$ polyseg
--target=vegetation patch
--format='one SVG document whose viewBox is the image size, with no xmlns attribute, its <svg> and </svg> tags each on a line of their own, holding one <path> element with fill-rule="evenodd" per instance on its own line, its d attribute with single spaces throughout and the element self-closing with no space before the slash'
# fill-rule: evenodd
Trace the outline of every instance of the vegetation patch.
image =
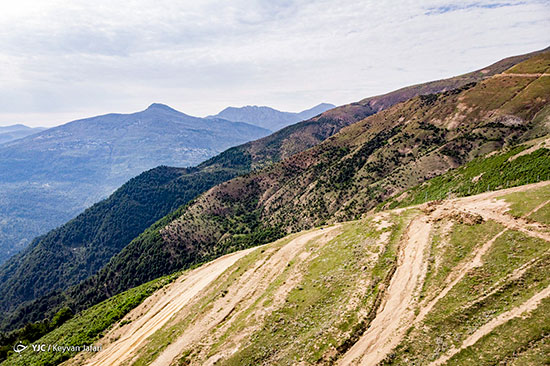
<svg viewBox="0 0 550 366">
<path fill-rule="evenodd" d="M 546 186 L 522 192 L 515 192 L 498 198 L 503 199 L 510 204 L 510 208 L 509 213 L 516 217 L 521 217 L 525 216 L 542 203 L 550 200 L 550 185 L 546 185 Z M 548 212 L 543 211 L 542 213 L 537 215 L 538 211 L 532 215 L 544 219 Z"/>
<path fill-rule="evenodd" d="M 82 312 L 59 327 L 34 342 L 30 342 L 26 340 L 21 340 L 23 344 L 31 343 L 64 346 L 81 346 L 90 345 L 97 341 L 105 332 L 109 328 L 156 291 L 176 279 L 181 274 L 166 276 L 121 293 Z M 2 365 L 11 366 L 17 365 L 26 366 L 34 365 L 39 366 L 51 366 L 56 365 L 74 356 L 78 352 L 34 352 L 30 346 L 18 355 L 12 351 Z"/>
<path fill-rule="evenodd" d="M 550 179 L 550 150 L 546 148 L 541 148 L 529 154 L 523 155 L 511 160 L 509 159 L 524 150 L 528 147 L 524 145 L 513 148 L 505 153 L 475 159 L 461 167 L 450 171 L 440 176 L 433 178 L 428 181 L 409 190 L 405 194 L 391 199 L 379 205 L 379 209 L 384 208 L 406 207 L 412 205 L 420 204 L 428 201 L 445 199 L 451 197 L 462 197 L 479 194 L 488 191 L 524 185 Z"/>
<path fill-rule="evenodd" d="M 465 277 L 454 286 L 445 297 L 440 300 L 421 323 L 409 331 L 407 336 L 385 361 L 385 365 L 402 364 L 426 364 L 440 357 L 452 347 L 459 347 L 468 335 L 500 314 L 519 305 L 541 290 L 550 285 L 550 280 L 547 275 L 547 269 L 550 264 L 549 243 L 539 239 L 535 239 L 518 232 L 508 231 L 497 239 L 490 250 L 483 257 L 483 265 L 468 272 Z"/>
</svg>

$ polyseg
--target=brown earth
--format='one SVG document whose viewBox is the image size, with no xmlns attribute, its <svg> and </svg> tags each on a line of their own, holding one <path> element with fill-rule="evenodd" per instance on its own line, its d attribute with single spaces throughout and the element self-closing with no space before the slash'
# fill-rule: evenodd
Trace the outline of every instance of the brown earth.
<svg viewBox="0 0 550 366">
<path fill-rule="evenodd" d="M 374 318 L 359 340 L 338 360 L 338 365 L 376 365 L 390 353 L 402 339 L 407 329 L 421 322 L 433 308 L 470 270 L 483 264 L 483 257 L 497 239 L 508 230 L 517 230 L 537 238 L 550 241 L 550 235 L 526 220 L 508 215 L 508 204 L 497 198 L 509 193 L 525 191 L 550 184 L 550 181 L 462 198 L 430 203 L 418 206 L 420 213 L 409 224 L 400 242 L 397 266 Z M 298 234 L 286 244 L 266 248 L 267 255 L 261 257 L 254 262 L 233 282 L 224 296 L 218 298 L 202 313 L 196 314 L 183 333 L 164 349 L 152 365 L 172 365 L 185 349 L 195 349 L 193 364 L 212 365 L 239 350 L 245 340 L 261 327 L 266 316 L 281 305 L 275 302 L 249 314 L 244 312 L 258 301 L 271 283 L 286 269 L 290 261 L 305 263 L 317 254 L 306 244 L 315 238 L 318 245 L 324 245 L 341 231 L 339 225 Z M 157 331 L 181 318 L 190 317 L 191 303 L 197 302 L 210 284 L 239 259 L 257 249 L 250 249 L 225 256 L 185 274 L 165 291 L 161 290 L 129 315 L 135 321 L 120 328 L 116 327 L 104 337 L 107 347 L 88 361 L 86 365 L 112 365 L 131 364 L 140 350 Z M 443 218 L 474 225 L 485 220 L 494 220 L 506 228 L 473 251 L 471 259 L 455 267 L 446 280 L 446 285 L 437 295 L 420 301 L 418 296 L 427 271 L 427 253 L 435 224 Z M 462 349 L 471 345 L 498 326 L 536 308 L 542 299 L 550 295 L 550 288 L 546 288 L 519 306 L 500 315 L 475 331 L 459 347 L 451 349 L 432 365 L 440 365 Z M 283 302 L 289 291 L 300 283 L 301 275 L 299 264 L 289 273 L 275 298 Z M 231 338 L 220 342 L 221 337 L 234 323 L 239 316 L 248 319 L 248 325 L 234 333 Z M 378 230 L 386 230 L 390 225 L 385 212 L 372 219 Z M 510 275 L 517 276 L 533 263 L 529 262 Z M 550 202 L 544 202 L 526 215 L 536 211 Z M 211 346 L 217 343 L 218 347 L 213 354 Z M 384 235 L 385 242 L 389 235 Z M 201 345 L 206 345 L 204 352 Z"/>
<path fill-rule="evenodd" d="M 399 264 L 387 292 L 385 302 L 380 308 L 370 326 L 360 339 L 339 361 L 339 365 L 377 365 L 398 344 L 406 330 L 415 323 L 419 323 L 440 299 L 444 297 L 464 276 L 472 268 L 482 265 L 482 257 L 490 248 L 497 238 L 509 229 L 518 230 L 527 234 L 550 242 L 550 235 L 535 229 L 524 220 L 515 218 L 507 214 L 507 206 L 505 202 L 496 198 L 509 193 L 525 191 L 550 184 L 550 181 L 481 194 L 476 196 L 426 204 L 422 207 L 425 214 L 415 219 L 408 229 Z M 451 275 L 452 281 L 433 299 L 426 303 L 420 304 L 418 315 L 414 318 L 415 294 L 424 279 L 426 268 L 422 255 L 428 244 L 433 221 L 438 221 L 445 217 L 464 219 L 465 216 L 469 221 L 472 217 L 479 222 L 478 215 L 484 220 L 492 219 L 507 227 L 477 249 L 473 259 L 461 267 Z M 520 306 L 503 314 L 479 329 L 465 341 L 461 349 L 473 343 L 499 325 L 527 311 L 534 309 L 542 299 L 550 294 L 550 288 L 547 288 Z M 549 203 L 544 202 L 526 215 L 527 216 Z M 452 350 L 447 359 L 460 350 Z"/>
</svg>

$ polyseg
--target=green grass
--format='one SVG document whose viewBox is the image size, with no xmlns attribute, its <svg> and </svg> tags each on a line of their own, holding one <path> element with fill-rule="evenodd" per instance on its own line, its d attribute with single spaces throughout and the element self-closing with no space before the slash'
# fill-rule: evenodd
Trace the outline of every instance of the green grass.
<svg viewBox="0 0 550 366">
<path fill-rule="evenodd" d="M 550 334 L 544 334 L 542 339 L 537 340 L 538 337 L 534 337 L 535 339 L 531 341 L 526 350 L 515 356 L 509 363 L 510 366 L 529 366 L 550 365 Z M 496 332 L 502 331 L 504 329 L 500 329 Z"/>
<path fill-rule="evenodd" d="M 421 324 L 410 330 L 404 340 L 385 361 L 385 365 L 407 365 L 411 364 L 424 365 L 438 358 L 451 347 L 459 347 L 467 336 L 484 324 L 504 312 L 519 305 L 539 291 L 550 285 L 550 279 L 547 274 L 547 269 L 550 265 L 549 243 L 539 239 L 528 237 L 518 232 L 508 231 L 497 239 L 491 248 L 483 257 L 483 265 L 472 270 L 450 290 L 448 294 L 437 303 Z M 520 277 L 514 278 L 510 276 L 512 272 L 531 260 L 534 260 Z"/>
<path fill-rule="evenodd" d="M 505 228 L 491 220 L 478 225 L 470 225 L 455 223 L 447 237 L 443 238 L 440 233 L 436 234 L 432 239 L 432 246 L 428 269 L 423 288 L 423 296 L 427 293 L 432 293 L 443 286 L 445 280 L 451 271 L 461 262 L 472 259 L 471 252 L 477 246 L 489 240 L 499 232 Z"/>
<path fill-rule="evenodd" d="M 462 167 L 452 170 L 440 176 L 433 178 L 426 182 L 407 191 L 406 197 L 399 201 L 393 198 L 378 206 L 378 208 L 387 207 L 391 208 L 400 207 L 405 207 L 434 200 L 439 200 L 451 197 L 463 197 L 478 194 L 483 192 L 528 184 L 550 179 L 550 150 L 546 148 L 541 148 L 529 154 L 524 155 L 510 161 L 508 159 L 526 149 L 528 147 L 523 145 L 514 148 L 508 152 L 487 157 L 477 158 Z"/>
<path fill-rule="evenodd" d="M 388 244 L 375 263 L 369 263 L 368 257 L 372 255 L 374 240 L 381 234 L 363 221 L 346 224 L 343 233 L 319 249 L 318 256 L 311 260 L 304 272 L 304 277 L 298 286 L 291 290 L 283 306 L 270 314 L 261 329 L 254 333 L 247 344 L 231 357 L 220 364 L 227 365 L 254 365 L 267 363 L 286 364 L 295 364 L 301 362 L 312 364 L 328 360 L 330 354 L 340 349 L 350 336 L 355 336 L 361 320 L 358 316 L 360 310 L 367 311 L 372 307 L 379 291 L 379 286 L 396 260 L 397 247 L 403 231 L 410 220 L 412 212 L 400 217 L 394 217 L 395 223 Z M 354 306 L 350 306 L 346 300 L 352 298 L 357 290 L 357 281 L 365 277 L 373 280 L 365 296 Z"/>
<path fill-rule="evenodd" d="M 549 227 L 550 227 L 550 204 L 547 204 L 530 215 L 527 217 L 530 219 L 543 224 Z"/>
<path fill-rule="evenodd" d="M 547 204 L 540 208 L 535 212 L 529 214 L 530 212 L 542 203 L 550 200 L 550 185 L 523 192 L 518 192 L 506 195 L 498 198 L 503 199 L 510 204 L 510 208 L 509 213 L 515 217 L 524 217 L 550 227 L 550 205 Z"/>
<path fill-rule="evenodd" d="M 63 346 L 78 346 L 91 345 L 101 337 L 107 329 L 121 319 L 129 312 L 157 290 L 163 287 L 177 278 L 178 274 L 157 279 L 117 295 L 94 306 L 82 312 L 59 327 L 38 340 L 33 344 L 47 344 Z M 12 353 L 2 365 L 11 366 L 19 365 L 23 366 L 38 365 L 36 366 L 56 365 L 74 356 L 78 352 L 33 352 L 31 346 L 19 355 Z"/>
<path fill-rule="evenodd" d="M 510 204 L 510 209 L 509 213 L 516 217 L 521 217 L 525 216 L 543 202 L 550 200 L 550 185 L 545 186 L 537 189 L 533 189 L 523 192 L 515 192 L 498 198 L 503 199 Z M 540 217 L 544 218 L 548 213 L 541 213 Z"/>
<path fill-rule="evenodd" d="M 512 319 L 494 330 L 472 346 L 465 349 L 454 356 L 446 363 L 450 366 L 465 366 L 469 365 L 484 366 L 503 364 L 520 366 L 537 366 L 550 364 L 550 316 L 550 298 L 545 298 L 538 307 L 524 318 L 520 317 Z"/>
</svg>

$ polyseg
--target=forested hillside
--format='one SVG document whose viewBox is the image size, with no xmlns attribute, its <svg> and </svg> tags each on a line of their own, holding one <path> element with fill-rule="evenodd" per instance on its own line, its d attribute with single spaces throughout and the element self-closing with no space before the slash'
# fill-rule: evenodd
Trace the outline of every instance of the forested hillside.
<svg viewBox="0 0 550 366">
<path fill-rule="evenodd" d="M 74 121 L 16 140 L 0 144 L 0 263 L 26 246 L 36 235 L 41 235 L 71 219 L 94 203 L 110 195 L 123 183 L 145 171 L 160 165 L 170 165 L 184 167 L 194 166 L 232 146 L 260 138 L 269 134 L 268 130 L 248 124 L 217 119 L 203 119 L 187 115 L 162 104 L 153 104 L 145 110 L 129 114 L 110 114 Z"/>
<path fill-rule="evenodd" d="M 463 163 L 476 156 L 546 130 L 532 119 L 546 101 L 547 91 L 544 87 L 534 96 L 544 98 L 531 106 L 532 95 L 519 104 L 518 110 L 508 110 L 474 98 L 476 94 L 487 88 L 506 103 L 511 99 L 514 89 L 531 84 L 531 78 L 502 77 L 486 78 L 527 57 L 499 62 L 483 72 L 404 89 L 390 94 L 334 109 L 313 119 L 284 129 L 277 133 L 257 141 L 234 148 L 198 167 L 199 174 L 215 174 L 219 168 L 227 169 L 228 173 L 194 189 L 180 203 L 190 199 L 202 189 L 254 169 L 252 173 L 219 186 L 156 223 L 125 248 L 129 235 L 105 250 L 106 255 L 92 268 L 82 271 L 60 261 L 39 261 L 28 254 L 20 257 L 16 263 L 3 267 L 2 307 L 12 313 L 4 318 L 4 327 L 11 328 L 30 320 L 39 320 L 46 314 L 51 314 L 63 304 L 71 304 L 77 311 L 130 287 L 172 271 L 213 258 L 225 252 L 269 241 L 286 233 L 331 221 L 357 217 L 389 195 Z M 320 145 L 303 153 L 298 153 L 317 144 L 346 126 L 373 113 L 382 106 L 397 102 L 415 92 L 420 93 L 431 90 L 447 90 L 439 94 L 431 94 L 414 98 L 349 127 Z M 122 252 L 116 256 L 95 276 L 65 293 L 55 292 L 15 309 L 19 303 L 44 296 L 54 282 L 61 290 L 94 273 L 109 256 L 123 248 Z M 458 113 L 453 120 L 464 120 L 464 127 L 458 128 L 442 118 L 450 111 L 457 108 L 466 98 L 477 113 Z M 48 258 L 47 252 L 64 246 L 64 241 L 53 241 L 47 246 L 35 245 L 39 254 L 35 258 Z M 36 284 L 31 292 L 25 269 L 34 264 L 36 271 L 32 277 Z M 476 120 L 483 114 L 504 114 L 504 120 L 497 122 L 492 116 L 485 121 Z M 53 262 L 61 271 L 40 270 L 41 265 Z M 522 119 L 522 123 L 508 123 L 510 116 Z M 477 77 L 486 80 L 476 85 L 468 82 Z M 434 161 L 443 161 L 444 165 L 433 169 Z M 73 237 L 60 235 L 62 230 L 50 238 Z M 176 178 L 169 186 L 187 180 Z M 460 83 L 465 83 L 461 88 L 448 90 Z M 195 170 L 185 172 L 192 179 Z M 103 234 L 92 227 L 89 232 Z M 417 176 L 408 173 L 414 167 Z M 270 164 L 286 158 L 281 164 Z M 155 217 L 146 213 L 143 219 Z M 535 91 L 540 81 L 534 80 Z M 124 213 L 129 221 L 133 215 Z M 177 196 L 184 192 L 175 190 Z"/>
<path fill-rule="evenodd" d="M 100 352 L 33 352 L 31 348 L 10 356 L 3 365 L 55 365 L 64 361 L 66 366 L 101 365 L 255 365 L 259 364 L 342 365 L 488 365 L 503 364 L 534 366 L 543 365 L 548 355 L 548 340 L 550 284 L 546 269 L 550 261 L 550 185 L 548 181 L 451 200 L 431 201 L 415 207 L 371 213 L 359 220 L 330 225 L 294 234 L 260 247 L 235 252 L 193 269 L 161 278 L 124 292 L 86 310 L 71 319 L 54 318 L 63 325 L 35 341 L 39 344 L 93 345 L 102 347 Z M 540 159 L 535 141 L 530 150 L 504 154 L 508 158 Z M 477 168 L 483 160 L 494 167 L 492 157 L 477 160 Z M 436 187 L 441 180 L 435 179 L 429 182 Z"/>
</svg>

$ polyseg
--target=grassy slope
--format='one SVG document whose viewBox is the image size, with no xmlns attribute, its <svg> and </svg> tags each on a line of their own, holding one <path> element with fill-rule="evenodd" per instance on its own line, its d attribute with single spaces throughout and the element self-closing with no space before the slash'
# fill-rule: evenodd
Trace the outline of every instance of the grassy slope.
<svg viewBox="0 0 550 366">
<path fill-rule="evenodd" d="M 84 311 L 58 328 L 32 343 L 65 346 L 80 346 L 91 345 L 101 337 L 110 327 L 121 319 L 129 312 L 157 290 L 163 287 L 177 278 L 178 274 L 157 279 L 117 295 Z M 30 348 L 18 355 L 13 352 L 1 365 L 41 365 L 56 365 L 74 356 L 77 352 L 34 352 Z"/>
<path fill-rule="evenodd" d="M 399 121 L 399 113 L 388 114 L 375 121 L 371 133 L 356 141 L 348 139 L 359 131 L 351 130 L 341 138 L 333 140 L 322 162 L 305 175 L 319 179 L 318 173 L 328 168 L 319 181 L 321 185 L 321 195 L 307 201 L 300 207 L 289 207 L 274 214 L 276 226 L 268 227 L 259 223 L 266 218 L 265 213 L 252 208 L 260 203 L 257 197 L 244 196 L 245 200 L 235 213 L 232 203 L 227 207 L 214 207 L 214 212 L 192 219 L 198 227 L 211 227 L 207 232 L 198 231 L 194 239 L 209 244 L 212 237 L 225 238 L 214 250 L 208 250 L 204 256 L 195 257 L 194 253 L 186 254 L 170 251 L 180 257 L 174 262 L 170 256 L 166 267 L 162 264 L 167 255 L 154 249 L 167 238 L 160 235 L 159 229 L 169 220 L 190 211 L 184 208 L 160 221 L 137 240 L 132 250 L 120 259 L 114 259 L 102 273 L 65 294 L 57 294 L 24 305 L 9 317 L 5 317 L 5 326 L 12 327 L 29 320 L 37 320 L 68 304 L 78 311 L 125 289 L 146 281 L 163 273 L 168 273 L 182 266 L 204 261 L 231 250 L 268 241 L 281 235 L 287 230 L 296 230 L 324 221 L 326 217 L 312 217 L 312 211 L 334 213 L 335 207 L 343 207 L 342 212 L 335 212 L 339 219 L 357 216 L 367 208 L 348 198 L 357 193 L 357 185 L 361 185 L 365 179 L 362 175 L 371 170 L 377 172 L 370 179 L 377 179 L 386 172 L 380 172 L 380 165 L 365 164 L 365 157 L 385 143 L 385 139 L 397 134 L 395 149 L 385 156 L 378 156 L 395 164 L 412 162 L 407 156 L 403 161 L 399 147 L 408 145 L 407 136 L 417 136 L 416 150 L 412 152 L 412 156 L 422 156 L 443 141 L 430 141 L 434 125 L 418 123 L 418 119 L 438 117 L 433 113 L 430 117 L 430 106 L 435 101 L 432 95 L 416 99 L 405 105 L 400 112 L 412 112 L 413 127 L 403 131 L 393 128 L 389 135 L 382 132 L 387 126 L 381 119 L 392 118 L 394 122 Z M 369 99 L 333 110 L 304 123 L 292 126 L 264 139 L 232 149 L 204 165 L 203 173 L 214 173 L 220 167 L 232 170 L 236 163 L 245 165 L 245 169 L 258 169 L 272 162 L 289 156 L 315 144 L 357 120 L 415 95 L 451 89 L 472 81 L 477 81 L 499 72 L 527 58 L 523 56 L 492 65 L 483 72 L 476 72 L 462 77 L 406 88 L 384 96 Z M 281 175 L 283 180 L 308 166 L 306 153 L 306 164 L 291 159 L 283 167 L 286 173 Z M 489 139 L 497 140 L 506 136 L 517 137 L 519 129 L 497 126 L 497 134 Z M 252 195 L 263 192 L 268 181 L 261 182 L 264 187 L 255 187 L 254 173 L 243 179 L 248 188 L 253 186 Z M 286 229 L 281 230 L 277 220 L 287 215 L 288 210 L 305 214 L 301 217 L 291 217 Z M 378 187 L 370 187 L 362 193 L 361 201 L 375 199 L 382 189 Z M 120 275 L 127 272 L 123 265 L 134 262 L 133 274 L 121 279 Z M 334 159 L 344 161 L 344 169 L 338 172 L 338 163 L 327 167 L 326 162 Z M 349 186 L 349 174 L 363 163 L 362 171 L 353 178 L 353 184 Z M 443 98 L 447 103 L 457 96 L 455 92 L 449 92 L 436 98 Z M 519 101 L 519 108 L 510 110 L 519 115 L 525 110 L 525 101 Z M 281 197 L 274 197 L 268 210 L 274 209 Z M 289 182 L 288 186 L 305 184 L 294 179 Z M 107 291 L 98 290 L 98 285 L 108 283 Z M 279 168 L 267 171 L 270 176 L 280 173 Z M 483 137 L 472 144 L 487 143 L 487 138 Z M 540 107 L 536 104 L 528 106 L 527 110 L 536 110 Z M 285 195 L 286 188 L 282 188 L 276 195 Z M 372 127 L 368 124 L 363 123 L 359 130 Z M 220 226 L 222 231 L 211 230 L 213 226 Z M 323 204 L 324 199 L 332 206 L 327 208 Z M 493 141 L 493 147 L 498 147 L 500 142 Z M 345 191 L 344 197 L 340 197 L 339 191 Z M 230 201 L 236 197 L 224 196 Z M 427 177 L 415 177 L 416 181 Z M 546 93 L 544 88 L 537 93 Z M 153 262 L 154 266 L 144 265 Z"/>
<path fill-rule="evenodd" d="M 344 220 L 357 218 L 390 194 L 415 185 L 422 181 L 490 151 L 499 149 L 531 135 L 537 115 L 550 99 L 550 88 L 537 89 L 537 97 L 523 95 L 522 91 L 538 81 L 536 77 L 493 77 L 475 85 L 437 95 L 417 97 L 388 109 L 344 129 L 324 142 L 302 153 L 294 155 L 280 163 L 235 179 L 216 187 L 173 215 L 176 219 L 161 230 L 153 230 L 134 241 L 118 255 L 96 276 L 79 288 L 80 293 L 96 294 L 96 284 L 107 283 L 107 289 L 113 293 L 184 266 L 210 259 L 230 251 L 270 241 L 289 232 L 306 229 L 329 220 Z M 500 107 L 513 100 L 515 104 L 503 114 Z M 140 264 L 154 262 L 154 267 L 141 268 Z M 550 58 L 550 52 L 543 57 Z"/>
<path fill-rule="evenodd" d="M 520 145 L 503 152 L 487 157 L 479 157 L 461 167 L 434 178 L 399 195 L 379 205 L 380 208 L 388 208 L 405 207 L 434 200 L 440 200 L 452 197 L 461 197 L 473 195 L 492 190 L 507 188 L 550 179 L 550 148 L 541 148 L 531 153 L 509 160 L 514 156 L 527 149 L 528 145 Z M 524 193 L 520 193 L 517 197 L 523 197 Z"/>
<path fill-rule="evenodd" d="M 529 237 L 517 231 L 507 230 L 483 257 L 483 265 L 467 273 L 433 309 L 421 323 L 408 330 L 407 336 L 386 360 L 385 365 L 425 365 L 435 360 L 451 347 L 459 347 L 464 339 L 482 325 L 504 312 L 518 306 L 539 291 L 550 286 L 546 268 L 550 265 L 550 242 Z M 550 319 L 543 315 L 549 305 L 548 298 L 535 310 L 523 319 L 516 318 L 498 327 L 472 346 L 458 353 L 447 362 L 449 365 L 493 365 L 502 362 L 522 364 L 524 358 L 527 364 L 538 364 L 533 360 L 546 360 L 543 349 L 548 348 L 545 340 L 550 329 Z M 475 225 L 466 230 L 462 226 L 455 224 L 446 243 L 447 250 L 438 250 L 439 244 L 434 240 L 431 254 L 439 257 L 439 262 L 455 262 L 456 251 L 471 251 L 471 248 L 478 246 L 500 230 L 499 225 L 488 222 L 481 225 Z M 439 276 L 444 279 L 447 275 L 446 265 L 432 267 L 426 292 L 433 297 L 444 287 L 443 281 L 429 281 Z M 547 200 L 548 187 L 523 193 L 522 196 L 536 206 Z M 502 197 L 509 202 L 518 202 L 518 193 Z M 523 266 L 527 269 L 518 276 L 513 276 L 513 273 Z M 471 256 L 465 255 L 458 263 L 468 261 Z M 488 231 L 489 226 L 496 226 Z"/>
<path fill-rule="evenodd" d="M 478 71 L 448 79 L 416 85 L 333 109 L 311 119 L 283 129 L 265 138 L 232 148 L 194 168 L 184 169 L 161 167 L 153 169 L 129 181 L 109 198 L 96 204 L 68 223 L 35 240 L 27 249 L 0 268 L 0 309 L 4 314 L 0 329 L 10 329 L 22 325 L 27 321 L 35 321 L 52 314 L 66 298 L 51 290 L 63 290 L 92 275 L 117 253 L 153 223 L 176 208 L 186 204 L 201 193 L 218 184 L 245 173 L 264 167 L 314 146 L 350 124 L 415 96 L 449 90 L 487 78 L 529 58 L 533 54 L 528 54 L 505 59 Z M 92 303 L 102 300 L 104 296 L 93 299 Z M 48 309 L 46 313 L 35 309 Z M 93 247 L 94 251 L 85 249 Z"/>
<path fill-rule="evenodd" d="M 306 245 L 306 252 L 313 253 L 313 258 L 304 262 L 292 259 L 282 273 L 270 283 L 266 291 L 258 295 L 248 308 L 239 307 L 237 311 L 241 311 L 227 329 L 220 333 L 217 328 L 213 329 L 215 342 L 210 346 L 182 350 L 182 364 L 185 359 L 197 359 L 198 353 L 209 354 L 238 345 L 236 335 L 257 325 L 255 314 L 281 301 L 280 290 L 296 270 L 304 275 L 301 280 L 288 294 L 281 307 L 267 315 L 261 327 L 249 337 L 252 341 L 225 363 L 241 365 L 278 362 L 286 365 L 298 359 L 306 359 L 310 363 L 329 360 L 334 352 L 344 352 L 349 341 L 363 329 L 361 312 L 367 314 L 374 305 L 383 283 L 397 260 L 396 253 L 401 234 L 416 213 L 412 211 L 406 214 L 392 216 L 390 220 L 394 225 L 393 229 L 377 230 L 370 220 L 346 223 L 342 234 L 323 246 L 314 240 Z M 140 350 L 135 365 L 146 365 L 156 358 L 168 344 L 176 339 L 213 307 L 213 303 L 226 294 L 236 292 L 231 286 L 258 261 L 262 261 L 272 255 L 271 249 L 280 248 L 291 240 L 291 236 L 252 253 L 238 262 L 219 279 L 209 286 L 209 290 L 189 308 L 187 317 L 177 317 L 169 324 L 152 336 L 146 346 Z M 357 298 L 356 287 L 366 275 L 373 280 L 363 290 L 365 297 Z M 391 232 L 387 246 L 381 248 L 375 243 L 383 232 Z M 343 308 L 341 299 L 358 299 L 353 307 Z"/>
<path fill-rule="evenodd" d="M 200 364 L 214 354 L 238 347 L 238 351 L 217 361 L 222 365 L 289 364 L 329 364 L 347 350 L 364 330 L 377 296 L 396 258 L 396 248 L 408 223 L 418 212 L 410 209 L 407 213 L 386 217 L 394 226 L 379 230 L 370 217 L 343 225 L 341 234 L 326 244 L 320 245 L 314 240 L 307 245 L 305 250 L 314 254 L 305 261 L 291 260 L 285 270 L 253 301 L 238 306 L 227 327 L 221 325 L 208 330 L 200 346 L 191 345 L 181 350 L 178 364 Z M 409 329 L 405 337 L 384 363 L 390 365 L 425 365 L 437 358 L 452 346 L 459 346 L 468 335 L 500 314 L 517 306 L 550 284 L 546 269 L 550 263 L 550 243 L 510 230 L 498 238 L 483 258 L 483 265 L 469 272 L 428 314 L 421 323 Z M 519 365 L 528 364 L 537 365 L 547 359 L 549 319 L 546 315 L 549 302 L 545 300 L 537 309 L 523 318 L 516 318 L 497 328 L 472 346 L 457 354 L 449 361 L 449 365 L 491 365 L 503 361 Z M 440 293 L 450 273 L 472 259 L 473 251 L 503 229 L 501 225 L 491 221 L 473 225 L 466 225 L 444 219 L 438 222 L 438 229 L 433 233 L 428 272 L 420 299 L 425 302 Z M 139 353 L 134 365 L 147 365 L 199 319 L 213 309 L 213 303 L 225 296 L 231 296 L 236 291 L 232 286 L 256 263 L 274 254 L 269 249 L 280 248 L 293 238 L 289 237 L 254 252 L 240 260 L 218 279 L 188 309 L 185 316 L 176 317 L 165 327 L 153 335 Z M 302 275 L 282 300 L 279 289 L 292 279 L 295 270 Z M 537 206 L 544 198 L 539 189 L 524 195 Z M 383 232 L 391 233 L 383 250 L 376 245 Z M 526 263 L 526 270 L 518 276 L 511 275 Z M 504 197 L 511 203 L 518 199 L 516 194 Z M 255 315 L 270 309 L 262 319 Z M 237 336 L 243 332 L 248 335 L 244 338 Z M 279 305 L 269 309 L 275 301 Z"/>
</svg>

